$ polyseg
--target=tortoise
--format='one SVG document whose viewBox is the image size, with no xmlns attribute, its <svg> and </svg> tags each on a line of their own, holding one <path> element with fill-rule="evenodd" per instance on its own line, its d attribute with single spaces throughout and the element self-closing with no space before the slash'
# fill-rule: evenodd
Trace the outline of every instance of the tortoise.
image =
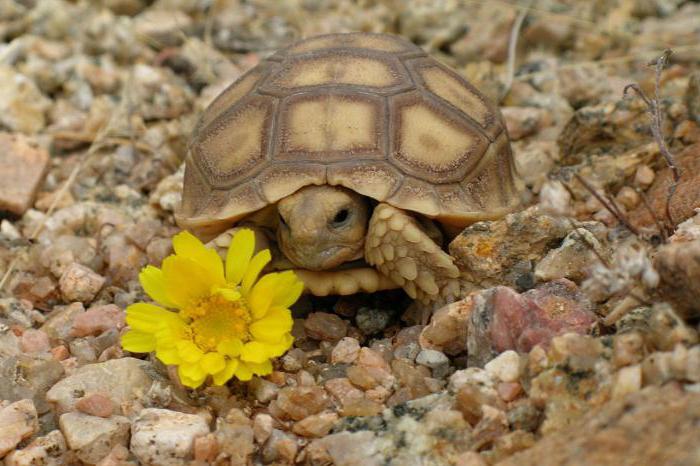
<svg viewBox="0 0 700 466">
<path fill-rule="evenodd" d="M 518 206 L 518 185 L 508 136 L 499 110 L 457 72 L 427 56 L 423 50 L 401 37 L 386 34 L 350 33 L 322 35 L 302 40 L 267 57 L 222 92 L 204 111 L 193 133 L 186 161 L 182 205 L 176 215 L 179 225 L 205 240 L 220 236 L 213 242 L 224 248 L 232 230 L 243 225 L 255 228 L 261 247 L 273 247 L 273 269 L 294 268 L 309 292 L 316 295 L 347 294 L 401 287 L 413 298 L 425 304 L 450 302 L 459 292 L 459 271 L 450 255 L 443 250 L 443 243 L 472 222 L 501 217 Z"/>
</svg>

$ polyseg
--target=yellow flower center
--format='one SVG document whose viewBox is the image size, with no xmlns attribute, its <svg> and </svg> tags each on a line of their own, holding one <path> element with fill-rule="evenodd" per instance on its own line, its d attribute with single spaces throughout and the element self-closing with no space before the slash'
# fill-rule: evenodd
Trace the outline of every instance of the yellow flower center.
<svg viewBox="0 0 700 466">
<path fill-rule="evenodd" d="M 181 316 L 188 320 L 191 339 L 203 352 L 215 351 L 218 343 L 226 339 L 237 338 L 243 342 L 249 341 L 248 326 L 251 320 L 250 312 L 245 303 L 242 299 L 231 301 L 218 294 L 213 294 L 201 300 L 194 306 L 181 310 Z"/>
</svg>

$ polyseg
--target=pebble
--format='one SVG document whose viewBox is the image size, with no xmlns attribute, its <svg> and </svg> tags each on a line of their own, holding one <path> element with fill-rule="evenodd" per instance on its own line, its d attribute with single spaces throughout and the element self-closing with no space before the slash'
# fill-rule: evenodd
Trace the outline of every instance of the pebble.
<svg viewBox="0 0 700 466">
<path fill-rule="evenodd" d="M 430 322 L 420 333 L 419 341 L 422 348 L 437 350 L 450 355 L 454 355 L 459 354 L 465 351 L 467 347 L 467 338 L 469 321 L 472 309 L 471 301 L 465 300 L 460 300 L 440 308 L 434 313 Z"/>
<path fill-rule="evenodd" d="M 253 432 L 255 440 L 260 445 L 264 444 L 272 433 L 274 421 L 272 417 L 268 414 L 260 413 L 255 415 L 253 419 Z"/>
<path fill-rule="evenodd" d="M 225 458 L 229 458 L 230 464 L 235 465 L 246 465 L 255 449 L 254 438 L 254 432 L 252 424 L 248 416 L 239 409 L 233 408 L 223 417 L 219 417 L 217 421 L 215 434 L 221 453 Z"/>
<path fill-rule="evenodd" d="M 304 322 L 304 328 L 308 336 L 313 339 L 334 342 L 339 340 L 346 336 L 348 329 L 348 323 L 337 315 L 323 312 L 316 312 L 308 315 Z"/>
<path fill-rule="evenodd" d="M 328 407 L 330 401 L 328 396 L 323 388 L 316 386 L 302 386 L 298 387 L 287 387 L 280 389 L 277 399 L 275 402 L 276 406 L 290 419 L 297 421 L 301 420 L 312 414 L 316 414 Z"/>
<path fill-rule="evenodd" d="M 634 177 L 634 183 L 638 186 L 644 189 L 649 187 L 653 182 L 655 178 L 655 174 L 654 170 L 647 165 L 640 165 L 636 170 Z"/>
<path fill-rule="evenodd" d="M 47 399 L 47 390 L 64 376 L 64 370 L 61 364 L 48 354 L 34 353 L 36 354 L 22 354 L 9 358 L 0 361 L 0 399 L 11 400 L 31 399 L 37 412 L 42 415 L 51 409 Z"/>
<path fill-rule="evenodd" d="M 591 266 L 599 262 L 599 257 L 607 256 L 606 252 L 598 239 L 587 228 L 577 228 L 566 236 L 560 246 L 549 251 L 536 266 L 534 272 L 535 277 L 541 282 L 547 282 L 562 278 L 566 278 L 578 283 L 588 277 Z"/>
<path fill-rule="evenodd" d="M 262 403 L 267 403 L 276 397 L 279 391 L 279 387 L 274 383 L 259 377 L 255 377 L 250 381 L 249 387 L 256 400 Z"/>
<path fill-rule="evenodd" d="M 295 423 L 292 430 L 295 434 L 305 437 L 314 437 L 318 438 L 323 437 L 329 433 L 340 417 L 335 412 L 322 412 L 317 414 L 311 415 L 300 421 Z"/>
<path fill-rule="evenodd" d="M 487 363 L 484 368 L 489 375 L 494 379 L 509 383 L 516 382 L 520 379 L 521 373 L 521 359 L 518 353 L 512 350 L 508 350 L 500 354 L 495 358 Z"/>
<path fill-rule="evenodd" d="M 125 325 L 125 312 L 115 305 L 112 304 L 93 306 L 83 313 L 76 316 L 73 321 L 72 336 L 82 337 L 90 335 L 97 335 L 111 329 L 121 330 Z"/>
<path fill-rule="evenodd" d="M 263 463 L 267 464 L 294 465 L 298 449 L 297 439 L 293 434 L 289 434 L 279 429 L 273 429 L 268 441 L 261 451 L 261 455 Z"/>
<path fill-rule="evenodd" d="M 50 344 L 48 335 L 44 331 L 35 329 L 28 329 L 23 332 L 20 341 L 20 346 L 23 352 L 28 353 L 42 353 L 50 350 Z"/>
<path fill-rule="evenodd" d="M 108 455 L 113 448 L 118 445 L 126 446 L 129 440 L 130 421 L 126 417 L 120 416 L 114 416 L 107 419 L 80 413 L 71 412 L 61 415 L 59 419 L 60 428 L 70 449 L 74 451 L 80 460 L 89 464 L 95 464 Z"/>
<path fill-rule="evenodd" d="M 49 160 L 49 155 L 47 151 L 37 146 L 33 140 L 22 135 L 15 135 L 0 131 L 0 172 L 2 176 L 0 184 L 0 211 L 10 212 L 16 215 L 23 215 L 31 206 L 48 168 Z M 0 107 L 2 107 L 2 99 L 0 95 Z M 0 110 L 0 121 L 3 117 Z"/>
<path fill-rule="evenodd" d="M 61 466 L 76 463 L 77 461 L 72 452 L 70 454 L 64 437 L 60 430 L 53 430 L 43 436 L 35 438 L 25 447 L 21 449 L 17 449 L 9 453 L 4 459 L 6 466 Z"/>
<path fill-rule="evenodd" d="M 358 309 L 355 317 L 355 321 L 358 328 L 363 335 L 374 335 L 379 333 L 387 327 L 393 317 L 393 313 L 391 310 L 370 308 L 366 307 L 362 307 Z"/>
<path fill-rule="evenodd" d="M 13 450 L 19 443 L 35 434 L 39 429 L 39 425 L 37 415 L 37 411 L 32 400 L 24 399 L 10 404 L 0 408 L 0 458 Z"/>
<path fill-rule="evenodd" d="M 638 391 L 642 388 L 642 370 L 641 365 L 635 363 L 635 365 L 624 367 L 617 372 L 612 392 L 612 398 L 619 398 Z"/>
<path fill-rule="evenodd" d="M 195 438 L 193 448 L 193 452 L 194 460 L 210 464 L 214 462 L 219 452 L 219 446 L 215 434 L 210 433 L 203 436 Z"/>
<path fill-rule="evenodd" d="M 142 410 L 134 420 L 131 429 L 130 450 L 142 464 L 154 464 L 166 466 L 188 465 L 193 456 L 194 442 L 197 437 L 204 436 L 210 432 L 207 424 L 201 416 L 156 408 L 148 408 Z"/>
<path fill-rule="evenodd" d="M 497 391 L 499 395 L 504 401 L 508 402 L 512 401 L 518 397 L 523 391 L 522 385 L 517 382 L 502 382 L 497 385 Z"/>
<path fill-rule="evenodd" d="M 46 124 L 45 113 L 52 104 L 40 91 L 33 80 L 24 74 L 18 73 L 8 66 L 2 65 L 0 69 L 0 125 L 14 132 L 29 134 L 34 134 L 42 130 Z"/>
<path fill-rule="evenodd" d="M 112 400 L 108 397 L 99 393 L 94 393 L 81 398 L 75 403 L 75 408 L 80 412 L 94 416 L 106 418 L 110 417 L 113 413 L 115 409 Z"/>
<path fill-rule="evenodd" d="M 88 365 L 78 368 L 76 372 L 53 385 L 46 395 L 48 401 L 53 404 L 57 413 L 64 413 L 74 411 L 75 405 L 82 397 L 97 393 L 108 396 L 119 409 L 120 414 L 128 412 L 129 406 L 144 399 L 153 382 L 145 370 L 150 370 L 150 363 L 137 359 L 128 357 Z"/>
<path fill-rule="evenodd" d="M 65 270 L 59 281 L 59 287 L 65 300 L 85 303 L 89 303 L 93 300 L 104 284 L 106 279 L 89 268 L 77 263 L 71 263 Z"/>
<path fill-rule="evenodd" d="M 355 338 L 345 337 L 340 339 L 331 352 L 331 364 L 337 364 L 341 363 L 352 364 L 357 358 L 360 351 L 360 344 Z"/>
</svg>

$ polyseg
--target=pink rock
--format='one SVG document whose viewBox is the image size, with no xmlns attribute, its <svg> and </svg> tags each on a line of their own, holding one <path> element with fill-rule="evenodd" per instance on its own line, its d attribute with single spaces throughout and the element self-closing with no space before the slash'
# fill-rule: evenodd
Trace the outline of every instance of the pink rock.
<svg viewBox="0 0 700 466">
<path fill-rule="evenodd" d="M 108 397 L 99 393 L 93 393 L 93 394 L 83 397 L 76 402 L 75 406 L 78 411 L 91 415 L 106 418 L 110 417 L 114 411 L 114 402 Z"/>
<path fill-rule="evenodd" d="M 497 385 L 497 390 L 499 395 L 504 401 L 509 402 L 516 399 L 522 392 L 522 385 L 518 382 L 502 382 Z"/>
<path fill-rule="evenodd" d="M 27 353 L 35 353 L 46 352 L 50 350 L 49 336 L 41 330 L 32 329 L 28 329 L 24 331 L 20 340 L 21 350 Z"/>
<path fill-rule="evenodd" d="M 33 402 L 27 398 L 8 405 L 0 409 L 0 458 L 11 451 L 23 440 L 30 437 L 39 430 L 39 426 L 37 416 L 37 412 Z"/>
<path fill-rule="evenodd" d="M 125 314 L 120 308 L 113 304 L 94 306 L 74 318 L 71 334 L 73 336 L 80 337 L 90 335 L 97 335 L 105 331 L 112 329 L 121 330 L 125 325 Z"/>
<path fill-rule="evenodd" d="M 51 352 L 55 360 L 61 361 L 69 357 L 70 355 L 69 351 L 66 346 L 62 345 L 57 346 L 51 349 Z"/>
<path fill-rule="evenodd" d="M 21 216 L 32 204 L 38 188 L 43 179 L 47 169 L 50 155 L 43 149 L 34 146 L 27 137 L 20 135 L 12 135 L 8 133 L 0 133 L 0 210 L 8 211 Z"/>
</svg>

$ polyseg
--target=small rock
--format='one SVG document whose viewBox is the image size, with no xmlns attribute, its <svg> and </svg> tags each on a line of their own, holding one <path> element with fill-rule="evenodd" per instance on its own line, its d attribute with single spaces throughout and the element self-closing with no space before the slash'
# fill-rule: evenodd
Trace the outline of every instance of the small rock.
<svg viewBox="0 0 700 466">
<path fill-rule="evenodd" d="M 81 303 L 73 303 L 66 306 L 57 306 L 48 316 L 45 322 L 40 329 L 48 335 L 52 341 L 69 342 L 72 338 L 73 322 L 78 315 L 86 311 Z"/>
<path fill-rule="evenodd" d="M 298 449 L 296 438 L 292 435 L 284 432 L 278 429 L 273 429 L 270 437 L 260 453 L 264 464 L 273 464 L 291 465 L 295 463 L 295 459 Z"/>
<path fill-rule="evenodd" d="M 301 386 L 299 387 L 287 387 L 280 389 L 277 400 L 273 403 L 292 420 L 299 421 L 310 415 L 319 413 L 328 406 L 330 399 L 323 388 L 315 386 Z"/>
<path fill-rule="evenodd" d="M 384 330 L 390 322 L 393 315 L 391 310 L 369 308 L 367 307 L 361 307 L 357 312 L 355 318 L 356 325 L 362 334 L 367 335 L 374 335 Z"/>
<path fill-rule="evenodd" d="M 174 9 L 148 9 L 135 17 L 133 25 L 135 33 L 153 41 L 163 47 L 179 45 L 183 39 L 183 31 L 192 26 L 192 19 L 188 15 L 181 11 Z"/>
<path fill-rule="evenodd" d="M 114 411 L 114 406 L 112 400 L 108 397 L 99 393 L 94 393 L 81 398 L 75 403 L 75 408 L 80 412 L 94 416 L 106 418 L 111 416 Z"/>
<path fill-rule="evenodd" d="M 34 82 L 28 77 L 15 71 L 10 67 L 3 65 L 0 68 L 0 125 L 10 129 L 11 131 L 32 134 L 39 132 L 44 128 L 46 123 L 45 114 L 51 103 L 40 91 Z M 0 173 L 7 173 L 3 169 Z"/>
<path fill-rule="evenodd" d="M 456 355 L 466 351 L 467 345 L 468 324 L 472 309 L 471 303 L 465 300 L 461 300 L 450 304 L 441 308 L 434 313 L 429 325 L 424 328 L 420 334 L 419 341 L 422 348 L 438 350 L 450 355 Z"/>
<path fill-rule="evenodd" d="M 219 447 L 218 442 L 214 434 L 211 433 L 201 437 L 197 437 L 194 441 L 194 445 L 193 449 L 194 453 L 194 460 L 204 462 L 210 464 L 214 462 L 219 452 Z"/>
<path fill-rule="evenodd" d="M 444 370 L 449 364 L 449 360 L 447 356 L 443 353 L 439 351 L 428 349 L 424 349 L 417 355 L 416 359 L 416 363 L 433 369 L 433 374 L 437 370 Z"/>
<path fill-rule="evenodd" d="M 342 363 L 351 364 L 357 359 L 360 349 L 360 343 L 354 338 L 344 337 L 334 347 L 331 354 L 331 363 L 336 364 Z"/>
<path fill-rule="evenodd" d="M 561 278 L 566 278 L 579 283 L 587 277 L 587 273 L 590 266 L 599 261 L 599 256 L 606 256 L 604 249 L 596 237 L 586 228 L 578 228 L 566 236 L 562 243 L 558 248 L 550 250 L 547 254 L 536 266 L 534 272 L 536 278 L 543 283 Z"/>
<path fill-rule="evenodd" d="M 517 352 L 509 350 L 502 353 L 492 360 L 487 363 L 484 367 L 487 373 L 495 379 L 505 382 L 513 383 L 519 380 L 521 373 L 521 359 Z"/>
<path fill-rule="evenodd" d="M 36 409 L 32 400 L 24 399 L 8 405 L 0 409 L 0 458 L 12 450 L 23 440 L 32 436 L 39 430 L 39 426 Z"/>
<path fill-rule="evenodd" d="M 225 417 L 219 417 L 217 420 L 217 425 L 215 434 L 221 453 L 230 459 L 230 464 L 235 465 L 243 465 L 248 464 L 248 460 L 255 450 L 254 437 L 254 431 L 248 416 L 238 409 L 231 409 Z M 269 429 L 273 430 L 271 424 Z"/>
<path fill-rule="evenodd" d="M 348 328 L 347 322 L 336 315 L 322 312 L 310 313 L 304 322 L 304 329 L 309 337 L 317 340 L 330 341 L 337 341 L 346 336 Z"/>
<path fill-rule="evenodd" d="M 111 329 L 121 330 L 125 325 L 125 312 L 115 305 L 111 304 L 94 306 L 83 313 L 77 315 L 73 321 L 73 326 L 71 334 L 78 337 L 82 337 L 90 335 L 97 335 Z"/>
<path fill-rule="evenodd" d="M 697 285 L 700 281 L 700 239 L 692 241 L 671 243 L 660 247 L 654 259 L 654 267 L 658 271 L 660 280 L 659 291 L 667 301 L 671 302 L 682 317 L 689 318 L 700 316 L 700 290 Z"/>
<path fill-rule="evenodd" d="M 129 449 L 122 445 L 117 445 L 111 450 L 109 454 L 102 459 L 96 466 L 137 466 L 137 464 L 131 461 L 126 461 L 130 454 Z"/>
<path fill-rule="evenodd" d="M 50 342 L 47 334 L 41 330 L 32 329 L 28 329 L 24 331 L 20 340 L 20 345 L 23 351 L 27 353 L 40 353 L 50 351 Z"/>
<path fill-rule="evenodd" d="M 59 417 L 60 428 L 70 449 L 75 451 L 78 458 L 87 464 L 95 464 L 109 454 L 112 449 L 119 444 L 124 446 L 128 443 L 130 423 L 127 418 L 120 416 L 114 416 L 108 419 L 88 415 L 81 413 L 65 413 Z"/>
<path fill-rule="evenodd" d="M 322 413 L 311 415 L 300 421 L 294 424 L 292 431 L 296 434 L 306 437 L 323 437 L 327 435 L 339 419 L 338 414 L 331 412 L 322 412 Z"/>
<path fill-rule="evenodd" d="M 507 127 L 509 136 L 514 141 L 521 139 L 536 133 L 542 128 L 551 124 L 551 120 L 548 116 L 545 110 L 533 107 L 502 107 L 501 111 Z"/>
<path fill-rule="evenodd" d="M 47 390 L 59 380 L 64 374 L 64 370 L 61 364 L 48 354 L 23 354 L 0 360 L 0 399 L 15 401 L 23 399 L 32 399 L 38 413 L 43 414 L 51 408 L 47 402 Z"/>
<path fill-rule="evenodd" d="M 616 375 L 615 383 L 613 387 L 612 394 L 612 398 L 619 398 L 638 391 L 642 389 L 642 370 L 641 365 L 637 364 L 636 365 L 624 367 L 619 370 Z"/>
<path fill-rule="evenodd" d="M 131 437 L 130 450 L 136 456 L 138 460 L 145 464 L 156 464 L 166 466 L 188 465 L 193 456 L 194 441 L 198 437 L 203 436 L 209 433 L 209 427 L 202 417 L 164 409 L 152 408 L 143 409 L 131 426 Z"/>
<path fill-rule="evenodd" d="M 15 450 L 7 455 L 4 460 L 6 466 L 60 466 L 77 463 L 74 453 L 69 451 L 62 433 L 58 430 L 54 430 L 43 436 L 35 439 L 21 450 Z"/>
<path fill-rule="evenodd" d="M 254 437 L 256 442 L 261 445 L 265 443 L 271 434 L 273 429 L 273 424 L 274 420 L 269 414 L 261 413 L 256 415 L 255 415 L 253 423 L 253 431 Z"/>
<path fill-rule="evenodd" d="M 0 211 L 7 211 L 17 215 L 21 215 L 30 208 L 40 185 L 48 168 L 49 156 L 46 150 L 36 147 L 27 137 L 20 135 L 16 135 L 0 132 Z M 0 108 L 2 105 L 2 97 L 0 97 Z M 1 110 L 0 115 L 4 115 Z M 4 117 L 0 116 L 0 121 Z"/>
<path fill-rule="evenodd" d="M 87 303 L 93 300 L 104 284 L 106 279 L 89 268 L 77 263 L 73 263 L 67 267 L 59 280 L 59 287 L 64 298 L 68 301 L 75 301 Z"/>
<path fill-rule="evenodd" d="M 513 401 L 515 399 L 523 392 L 522 385 L 517 382 L 502 382 L 497 385 L 497 391 L 501 398 L 503 400 L 507 402 Z"/>
<path fill-rule="evenodd" d="M 276 397 L 279 391 L 279 387 L 275 384 L 269 381 L 259 377 L 254 377 L 249 384 L 250 389 L 256 400 L 262 403 L 267 403 Z"/>
<path fill-rule="evenodd" d="M 97 393 L 108 395 L 114 404 L 120 407 L 121 413 L 125 413 L 131 404 L 143 399 L 154 381 L 146 372 L 151 364 L 131 357 L 111 360 L 105 362 L 86 365 L 80 368 L 72 375 L 55 384 L 46 395 L 49 402 L 54 404 L 57 414 L 74 411 L 75 405 L 82 397 Z"/>
</svg>

